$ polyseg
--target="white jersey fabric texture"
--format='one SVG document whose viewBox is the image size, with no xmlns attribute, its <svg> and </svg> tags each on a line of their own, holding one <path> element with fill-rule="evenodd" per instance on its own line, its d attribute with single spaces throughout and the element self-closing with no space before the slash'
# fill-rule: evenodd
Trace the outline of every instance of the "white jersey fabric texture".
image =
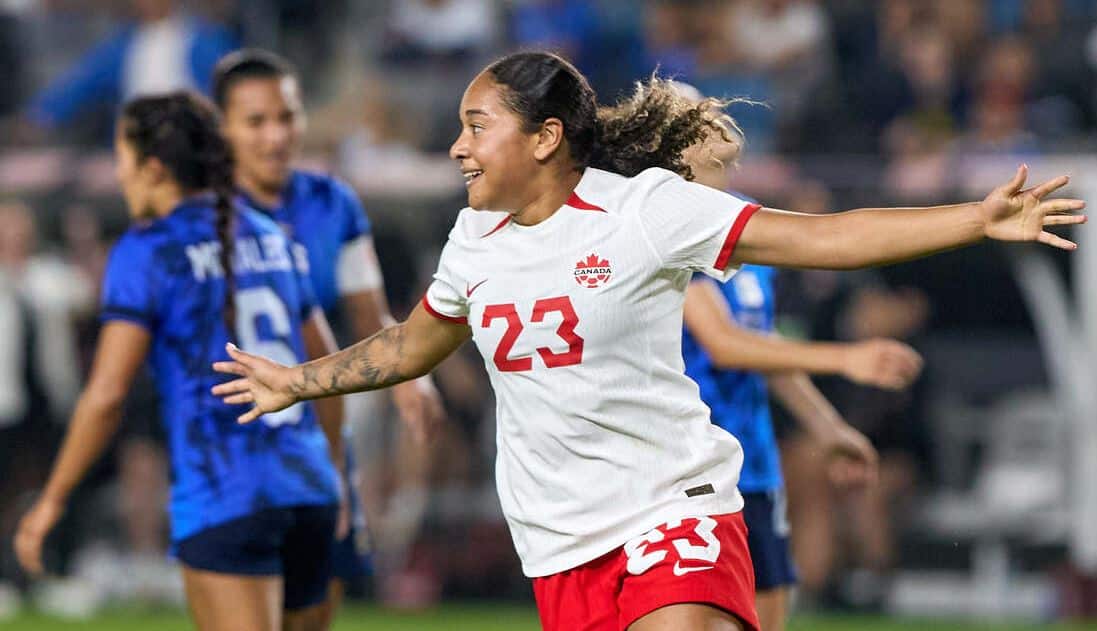
<svg viewBox="0 0 1097 631">
<path fill-rule="evenodd" d="M 435 317 L 469 324 L 497 395 L 497 486 L 505 515 L 526 576 L 545 576 L 577 567 L 670 520 L 691 517 L 741 511 L 743 501 L 736 488 L 743 453 L 736 439 L 712 423 L 694 382 L 685 376 L 681 351 L 682 313 L 686 285 L 696 270 L 726 281 L 735 271 L 727 266 L 737 238 L 757 206 L 655 167 L 630 178 L 588 167 L 567 204 L 533 227 L 516 224 L 507 213 L 463 209 L 456 221 L 422 304 Z"/>
</svg>

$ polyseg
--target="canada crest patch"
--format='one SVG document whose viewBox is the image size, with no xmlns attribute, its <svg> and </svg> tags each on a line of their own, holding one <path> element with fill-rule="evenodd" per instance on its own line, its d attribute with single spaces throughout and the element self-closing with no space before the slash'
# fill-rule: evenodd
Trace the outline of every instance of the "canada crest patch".
<svg viewBox="0 0 1097 631">
<path fill-rule="evenodd" d="M 608 260 L 600 258 L 597 254 L 592 253 L 584 259 L 576 263 L 574 271 L 574 278 L 579 285 L 590 288 L 595 288 L 605 284 L 610 278 L 612 274 L 612 270 Z"/>
</svg>

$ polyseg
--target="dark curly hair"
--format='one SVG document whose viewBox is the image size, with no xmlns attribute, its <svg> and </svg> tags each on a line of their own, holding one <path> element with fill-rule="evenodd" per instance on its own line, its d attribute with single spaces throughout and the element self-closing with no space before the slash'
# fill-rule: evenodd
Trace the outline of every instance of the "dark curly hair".
<svg viewBox="0 0 1097 631">
<path fill-rule="evenodd" d="M 221 245 L 220 258 L 226 285 L 223 316 L 230 337 L 235 330 L 235 281 L 232 267 L 234 210 L 233 162 L 229 148 L 219 131 L 219 116 L 213 104 L 196 93 L 181 91 L 163 95 L 138 98 L 127 103 L 122 110 L 119 123 L 121 134 L 134 148 L 139 160 L 156 157 L 171 174 L 185 194 L 191 195 L 204 191 L 212 191 L 216 200 L 216 231 Z"/>
<path fill-rule="evenodd" d="M 693 178 L 692 168 L 681 157 L 685 149 L 717 132 L 726 141 L 741 146 L 743 135 L 735 121 L 722 110 L 734 101 L 710 98 L 695 102 L 680 93 L 673 82 L 654 74 L 646 81 L 637 83 L 634 92 L 614 105 L 598 108 L 596 94 L 584 76 L 570 63 L 556 54 L 544 52 L 520 52 L 503 57 L 486 68 L 493 81 L 504 88 L 502 97 L 505 104 L 523 120 L 525 132 L 534 132 L 548 117 L 561 119 L 571 156 L 579 168 L 591 166 L 631 177 L 650 167 L 660 167 L 676 172 L 687 180 Z"/>
</svg>

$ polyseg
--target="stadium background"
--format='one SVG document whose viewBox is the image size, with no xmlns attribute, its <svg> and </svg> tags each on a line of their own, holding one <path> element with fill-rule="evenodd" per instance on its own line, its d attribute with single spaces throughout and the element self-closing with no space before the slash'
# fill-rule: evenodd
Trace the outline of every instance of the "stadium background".
<svg viewBox="0 0 1097 631">
<path fill-rule="evenodd" d="M 387 2 L 279 0 L 2 0 L 0 15 L 0 331 L 0 627 L 43 629 L 80 619 L 92 629 L 182 625 L 175 574 L 154 551 L 134 552 L 128 528 L 163 507 L 133 499 L 158 497 L 156 456 L 119 447 L 96 469 L 51 545 L 52 580 L 29 586 L 11 559 L 10 531 L 51 459 L 95 342 L 94 298 L 106 248 L 127 222 L 108 152 L 112 117 L 122 93 L 205 81 L 177 59 L 128 58 L 119 41 L 167 16 L 188 15 L 183 32 L 194 46 L 211 52 L 249 44 L 282 52 L 299 67 L 310 117 L 304 164 L 345 177 L 360 192 L 371 217 L 394 312 L 404 314 L 421 294 L 463 196 L 462 180 L 445 152 L 456 133 L 456 106 L 466 83 L 488 59 L 518 47 L 550 47 L 574 59 L 607 102 L 657 67 L 713 95 L 746 96 L 769 105 L 732 108 L 747 133 L 747 152 L 729 185 L 772 206 L 812 212 L 869 205 L 946 203 L 979 196 L 1026 161 L 1037 179 L 1062 171 L 1074 177 L 1070 195 L 1097 200 L 1097 8 L 1091 0 L 409 0 Z M 896 396 L 820 381 L 847 418 L 879 441 L 886 461 L 880 490 L 830 505 L 840 542 L 830 563 L 819 554 L 832 538 L 803 527 L 797 545 L 806 581 L 792 629 L 924 627 L 923 616 L 970 620 L 985 627 L 1097 616 L 1097 401 L 1097 243 L 1083 227 L 1073 233 L 1084 249 L 1070 256 L 1032 248 L 986 245 L 868 273 L 788 272 L 780 282 L 780 327 L 786 334 L 838 339 L 888 335 L 908 339 L 928 359 L 925 376 L 908 395 Z M 493 403 L 479 361 L 468 347 L 436 373 L 454 422 L 424 461 L 402 447 L 386 396 L 357 400 L 354 422 L 378 553 L 378 577 L 357 589 L 364 600 L 424 613 L 412 618 L 358 605 L 344 614 L 340 628 L 477 628 L 535 628 L 528 582 L 522 578 L 493 492 Z M 793 523 L 817 523 L 818 509 L 796 500 L 812 496 L 812 451 L 786 426 Z M 126 428 L 155 425 L 146 387 L 127 410 Z M 109 76 L 79 74 L 109 53 L 123 57 Z M 126 470 L 149 489 L 118 482 Z M 841 618 L 850 610 L 886 618 Z"/>
</svg>

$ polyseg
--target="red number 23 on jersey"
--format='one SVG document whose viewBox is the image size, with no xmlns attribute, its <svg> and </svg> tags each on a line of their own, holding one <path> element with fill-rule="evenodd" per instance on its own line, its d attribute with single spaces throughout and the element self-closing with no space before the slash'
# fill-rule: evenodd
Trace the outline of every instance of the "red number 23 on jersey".
<svg viewBox="0 0 1097 631">
<path fill-rule="evenodd" d="M 578 321 L 578 317 L 568 296 L 538 299 L 534 304 L 530 321 L 534 323 L 542 322 L 548 313 L 559 312 L 563 318 L 555 334 L 568 343 L 568 350 L 563 352 L 553 352 L 549 347 L 537 347 L 537 352 L 547 367 L 552 368 L 578 364 L 582 361 L 584 341 L 575 331 Z M 496 318 L 506 320 L 507 327 L 494 354 L 493 359 L 498 369 L 503 372 L 517 372 L 533 370 L 533 357 L 510 358 L 509 354 L 524 328 L 514 303 L 489 305 L 484 309 L 481 326 L 488 329 Z"/>
</svg>

